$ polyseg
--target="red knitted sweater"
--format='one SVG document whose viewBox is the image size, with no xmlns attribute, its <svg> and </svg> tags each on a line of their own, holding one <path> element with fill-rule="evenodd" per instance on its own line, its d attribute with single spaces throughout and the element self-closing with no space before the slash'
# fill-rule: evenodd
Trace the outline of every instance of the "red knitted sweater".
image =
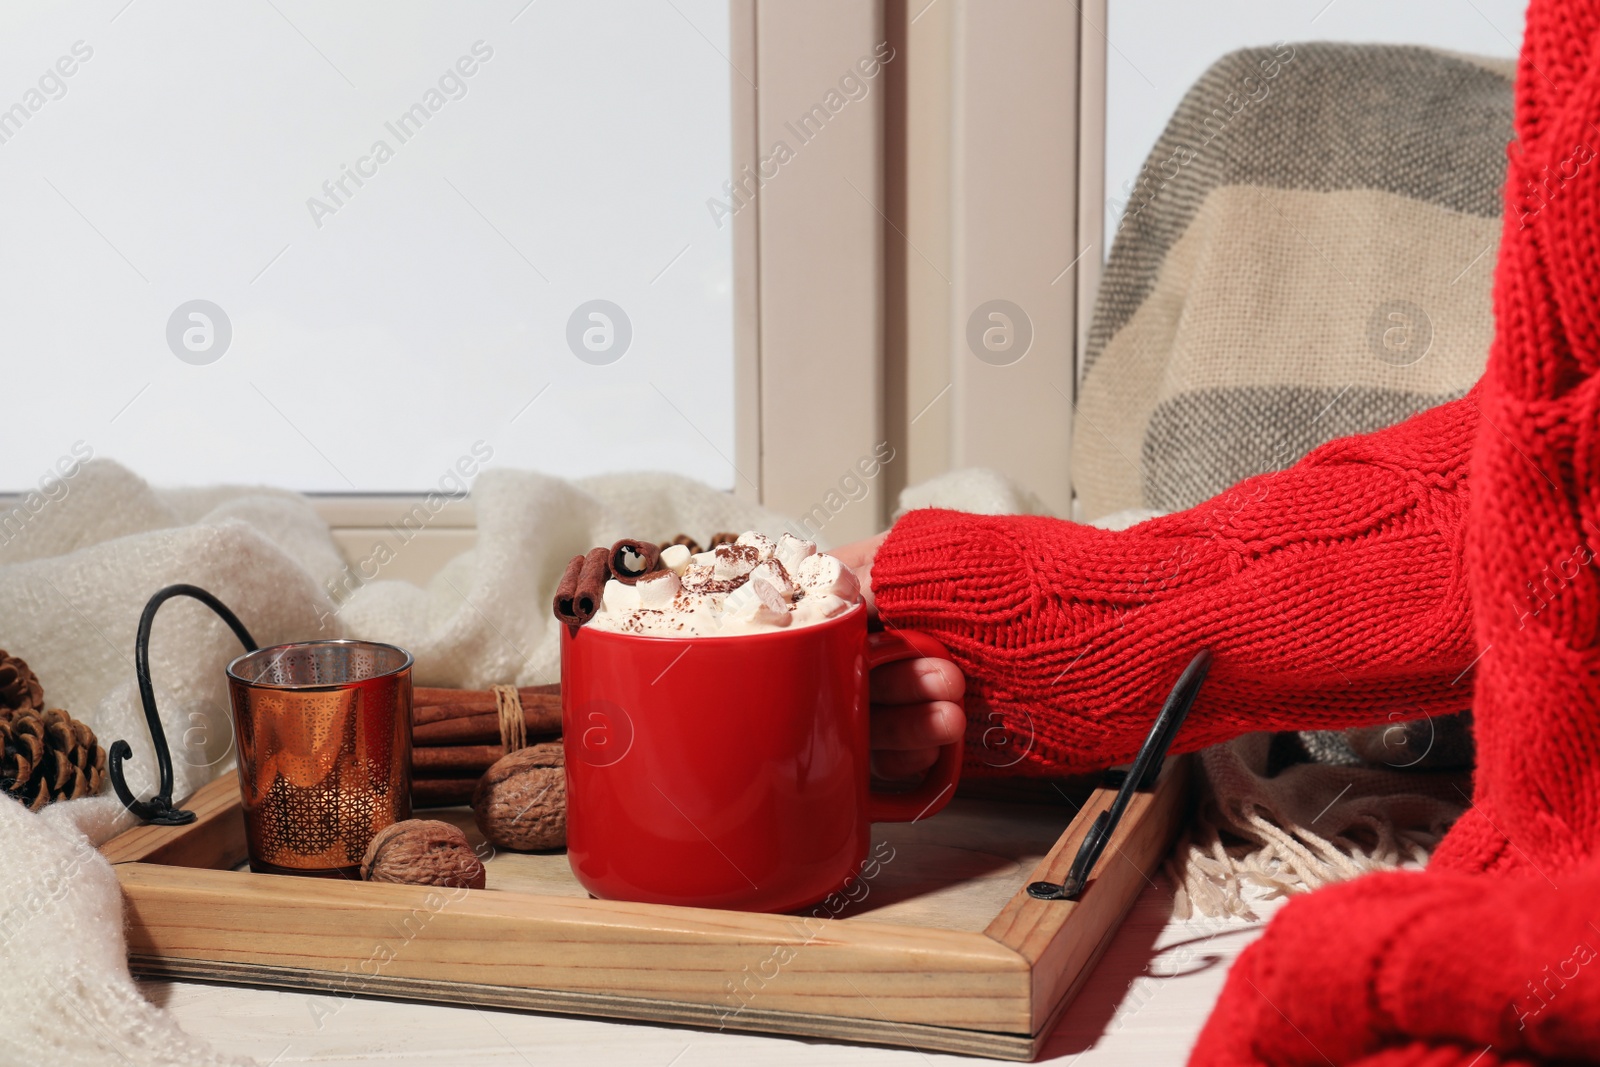
<svg viewBox="0 0 1600 1067">
<path fill-rule="evenodd" d="M 1288 470 L 1252 478 L 1199 507 L 1113 533 L 1050 518 L 976 516 L 941 510 L 916 511 L 899 520 L 873 562 L 872 585 L 880 614 L 888 625 L 926 630 L 943 641 L 968 677 L 968 769 L 1042 773 L 1085 770 L 1131 759 L 1183 665 L 1203 646 L 1216 655 L 1210 677 L 1175 746 L 1183 752 L 1261 729 L 1333 728 L 1461 711 L 1469 704 L 1473 646 L 1469 597 L 1462 566 L 1467 458 L 1478 418 L 1471 394 L 1379 433 L 1330 442 Z"/>
<path fill-rule="evenodd" d="M 1445 839 L 1425 873 L 1385 875 L 1319 891 L 1284 908 L 1263 939 L 1240 956 L 1192 1059 L 1195 1064 L 1418 1064 L 1484 1067 L 1501 1063 L 1600 1062 L 1600 577 L 1595 566 L 1600 510 L 1600 179 L 1592 146 L 1600 139 L 1600 5 L 1598 0 L 1532 0 L 1516 84 L 1515 136 L 1509 155 L 1506 210 L 1495 283 L 1496 339 L 1478 392 L 1482 425 L 1472 453 L 1472 497 L 1465 557 L 1481 655 L 1473 698 L 1477 757 L 1473 806 Z M 1537 213 L 1518 212 L 1530 187 L 1551 190 Z"/>
<path fill-rule="evenodd" d="M 1600 0 L 1532 0 L 1516 84 L 1516 116 L 1495 292 L 1496 338 L 1484 378 L 1469 397 L 1381 434 L 1326 445 L 1289 472 L 1250 482 L 1199 509 L 1110 536 L 1047 520 L 916 514 L 904 520 L 881 549 L 872 574 L 881 612 L 892 624 L 926 627 L 944 639 L 972 678 L 977 707 L 1024 743 L 1037 726 L 1030 767 L 1080 767 L 1126 758 L 1181 662 L 1201 643 L 1218 651 L 1213 676 L 1181 738 L 1187 748 L 1260 727 L 1330 725 L 1464 707 L 1467 665 L 1474 663 L 1475 803 L 1438 848 L 1428 871 L 1375 875 L 1292 900 L 1236 963 L 1191 1063 L 1464 1067 L 1600 1061 L 1600 571 L 1600 166 Z M 1471 502 L 1463 525 L 1465 441 L 1474 425 Z M 1530 187 L 1547 191 L 1537 212 L 1519 212 Z"/>
<path fill-rule="evenodd" d="M 1600 166 L 1600 0 L 1532 0 L 1516 84 L 1516 121 L 1495 290 L 1496 340 L 1484 378 L 1470 396 L 1380 434 L 1328 444 L 1288 471 L 1249 481 L 1200 508 L 1111 535 L 1052 520 L 915 513 L 900 522 L 875 559 L 872 582 L 885 620 L 935 632 L 969 674 L 976 720 L 968 739 L 975 762 L 999 765 L 1023 749 L 1026 769 L 1076 769 L 1126 759 L 1146 730 L 1159 697 L 1197 646 L 1216 651 L 1214 671 L 1179 741 L 1187 749 L 1259 728 L 1331 726 L 1463 709 L 1472 693 L 1477 751 L 1473 807 L 1444 840 L 1427 872 L 1387 873 L 1324 889 L 1290 903 L 1237 962 L 1191 1061 L 1199 1065 L 1338 1064 L 1474 1067 L 1541 1062 L 1600 1062 L 1600 567 L 1600 264 Z M 1548 190 L 1537 213 L 1518 212 L 1529 188 Z M 1470 441 L 1471 502 L 1464 484 Z"/>
</svg>

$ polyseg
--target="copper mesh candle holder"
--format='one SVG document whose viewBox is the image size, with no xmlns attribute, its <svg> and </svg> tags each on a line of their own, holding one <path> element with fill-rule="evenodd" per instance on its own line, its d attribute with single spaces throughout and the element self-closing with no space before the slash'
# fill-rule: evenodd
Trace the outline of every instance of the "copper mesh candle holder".
<svg viewBox="0 0 1600 1067">
<path fill-rule="evenodd" d="M 237 741 L 238 767 L 251 871 L 333 877 L 359 877 L 359 865 L 374 834 L 392 823 L 410 818 L 412 656 L 401 648 L 373 642 L 334 640 L 285 644 L 252 651 L 229 663 L 227 673 Z"/>
</svg>

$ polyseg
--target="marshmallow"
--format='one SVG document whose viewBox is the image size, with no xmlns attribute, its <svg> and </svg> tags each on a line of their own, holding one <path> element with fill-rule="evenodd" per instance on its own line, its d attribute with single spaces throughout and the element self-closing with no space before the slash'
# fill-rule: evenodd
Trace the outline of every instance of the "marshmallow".
<svg viewBox="0 0 1600 1067">
<path fill-rule="evenodd" d="M 668 546 L 662 550 L 660 557 L 661 564 L 670 571 L 677 575 L 681 576 L 690 563 L 692 554 L 686 545 L 677 544 Z"/>
<path fill-rule="evenodd" d="M 787 597 L 774 586 L 765 580 L 755 580 L 748 584 L 764 607 L 775 615 L 785 616 L 784 624 L 786 625 L 791 606 Z"/>
<path fill-rule="evenodd" d="M 756 548 L 758 552 L 758 561 L 772 559 L 777 548 L 777 543 L 762 533 L 752 531 L 740 535 L 735 544 Z"/>
<path fill-rule="evenodd" d="M 646 609 L 665 610 L 671 608 L 680 591 L 681 585 L 679 577 L 669 570 L 661 570 L 653 573 L 639 580 L 633 588 L 638 606 Z"/>
<path fill-rule="evenodd" d="M 716 580 L 713 567 L 710 563 L 702 563 L 696 562 L 688 565 L 680 576 L 681 585 L 683 589 L 692 592 L 699 592 L 704 590 Z"/>
<path fill-rule="evenodd" d="M 786 568 L 776 559 L 770 558 L 759 561 L 749 574 L 749 583 L 754 584 L 759 583 L 772 588 L 785 603 L 794 599 L 796 589 Z"/>
<path fill-rule="evenodd" d="M 758 533 L 747 533 L 708 552 L 691 554 L 685 546 L 669 545 L 660 553 L 661 568 L 629 585 L 612 579 L 603 589 L 601 609 L 588 624 L 598 630 L 657 637 L 702 638 L 751 634 L 820 623 L 850 611 L 860 602 L 859 586 L 854 574 L 835 557 L 817 553 L 815 544 L 787 533 L 776 540 Z"/>
<path fill-rule="evenodd" d="M 633 611 L 640 606 L 640 597 L 633 586 L 611 579 L 606 582 L 602 594 L 602 611 L 611 614 L 621 614 Z"/>
<path fill-rule="evenodd" d="M 815 554 L 818 549 L 814 542 L 796 537 L 786 531 L 779 539 L 774 556 L 792 576 L 803 560 Z"/>
<path fill-rule="evenodd" d="M 825 554 L 816 554 L 803 559 L 794 573 L 794 580 L 807 597 L 832 595 L 853 603 L 860 598 L 859 583 L 852 571 L 835 557 Z"/>
<path fill-rule="evenodd" d="M 806 625 L 834 617 L 852 608 L 855 604 L 840 597 L 829 594 L 816 596 L 806 596 L 796 604 L 794 612 L 794 622 L 798 625 Z"/>
<path fill-rule="evenodd" d="M 721 630 L 722 620 L 719 603 L 720 597 L 680 594 L 670 610 L 661 615 L 658 631 L 667 636 L 696 636 L 714 634 Z"/>
<path fill-rule="evenodd" d="M 744 578 L 749 574 L 759 560 L 758 551 L 753 545 L 725 544 L 717 547 L 714 551 L 713 569 L 715 578 L 719 580 L 735 580 Z"/>
<path fill-rule="evenodd" d="M 790 604 L 767 581 L 750 581 L 729 595 L 725 602 L 723 620 L 725 629 L 729 631 L 748 628 L 784 627 L 790 624 L 792 615 Z"/>
</svg>

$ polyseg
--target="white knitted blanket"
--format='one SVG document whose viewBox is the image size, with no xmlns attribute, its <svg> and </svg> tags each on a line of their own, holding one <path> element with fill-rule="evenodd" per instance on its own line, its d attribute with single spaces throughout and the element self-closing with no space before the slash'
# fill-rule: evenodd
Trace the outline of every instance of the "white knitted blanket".
<svg viewBox="0 0 1600 1067">
<path fill-rule="evenodd" d="M 682 531 L 704 541 L 717 531 L 758 529 L 776 536 L 788 526 L 781 515 L 667 473 L 606 476 L 570 482 L 530 472 L 487 470 L 473 486 L 478 546 L 449 563 L 426 589 L 398 581 L 371 580 L 348 568 L 309 501 L 293 493 L 257 488 L 158 491 L 113 462 L 93 461 L 83 466 L 41 505 L 13 513 L 0 538 L 0 647 L 27 660 L 44 682 L 47 705 L 66 708 L 91 726 L 105 745 L 127 738 L 135 753 L 126 766 L 131 788 L 142 798 L 154 792 L 154 757 L 134 683 L 133 652 L 138 619 L 145 601 L 164 585 L 183 581 L 206 588 L 231 607 L 261 645 L 309 638 L 346 636 L 394 642 L 414 653 L 417 684 L 464 687 L 556 681 L 559 633 L 548 606 L 569 557 L 626 535 L 665 539 Z M 108 1063 L 187 1065 L 234 1063 L 183 1034 L 171 1017 L 145 1000 L 129 977 L 116 876 L 92 847 L 132 824 L 114 796 L 54 804 L 38 816 L 0 797 L 0 971 L 7 979 L 5 1023 L 0 1026 L 0 1064 L 100 1067 Z M 204 607 L 181 598 L 162 607 L 150 641 L 152 673 L 181 798 L 232 766 L 232 737 L 223 666 L 241 651 L 228 628 Z M 992 473 L 960 471 L 906 492 L 901 506 L 942 506 L 994 513 L 1036 510 L 1037 503 Z"/>
<path fill-rule="evenodd" d="M 427 588 L 352 574 L 308 500 L 293 493 L 248 487 L 159 492 L 116 464 L 96 460 L 82 467 L 51 500 L 0 535 L 0 647 L 26 659 L 44 681 L 46 701 L 87 721 L 105 745 L 122 738 L 133 744 L 129 783 L 141 798 L 154 791 L 153 755 L 134 684 L 133 647 L 139 613 L 152 592 L 177 581 L 201 585 L 232 607 L 260 644 L 343 635 L 393 642 L 414 652 L 418 684 L 480 688 L 514 679 L 520 685 L 557 680 L 559 633 L 548 608 L 564 563 L 574 554 L 625 535 L 664 538 L 683 531 L 703 540 L 719 530 L 784 531 L 784 517 L 685 479 L 661 474 L 610 476 L 570 482 L 529 472 L 487 471 L 473 487 L 478 546 L 449 563 Z M 0 1065 L 235 1064 L 183 1034 L 171 1017 L 145 1000 L 129 977 L 116 876 L 93 848 L 132 823 L 114 796 L 58 803 L 37 816 L 0 797 L 0 974 L 8 975 L 6 1024 L 0 1026 Z M 1172 863 L 1181 905 L 1212 914 L 1247 914 L 1255 897 L 1308 888 L 1370 869 L 1420 861 L 1454 811 L 1448 800 L 1369 768 L 1310 767 L 1268 779 L 1262 738 L 1247 737 L 1204 754 L 1204 812 Z M 232 766 L 232 736 L 223 667 L 241 650 L 225 625 L 197 603 L 169 601 L 156 620 L 151 645 L 152 672 L 181 798 Z M 903 492 L 899 509 L 940 506 L 991 514 L 1041 512 L 1039 501 L 989 471 L 959 471 Z M 1148 514 L 1128 513 L 1098 523 L 1116 529 Z"/>
</svg>

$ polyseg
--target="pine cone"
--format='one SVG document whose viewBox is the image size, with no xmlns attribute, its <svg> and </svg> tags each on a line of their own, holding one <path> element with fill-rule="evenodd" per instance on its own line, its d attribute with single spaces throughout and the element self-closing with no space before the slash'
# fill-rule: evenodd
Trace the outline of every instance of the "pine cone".
<svg viewBox="0 0 1600 1067">
<path fill-rule="evenodd" d="M 0 710 L 9 709 L 38 711 L 43 709 L 42 687 L 37 677 L 24 660 L 0 649 Z"/>
<path fill-rule="evenodd" d="M 4 709 L 0 711 L 0 788 L 34 811 L 57 799 L 74 799 L 99 793 L 105 778 L 106 755 L 90 728 L 61 709 L 50 709 L 41 713 L 31 709 Z"/>
</svg>

